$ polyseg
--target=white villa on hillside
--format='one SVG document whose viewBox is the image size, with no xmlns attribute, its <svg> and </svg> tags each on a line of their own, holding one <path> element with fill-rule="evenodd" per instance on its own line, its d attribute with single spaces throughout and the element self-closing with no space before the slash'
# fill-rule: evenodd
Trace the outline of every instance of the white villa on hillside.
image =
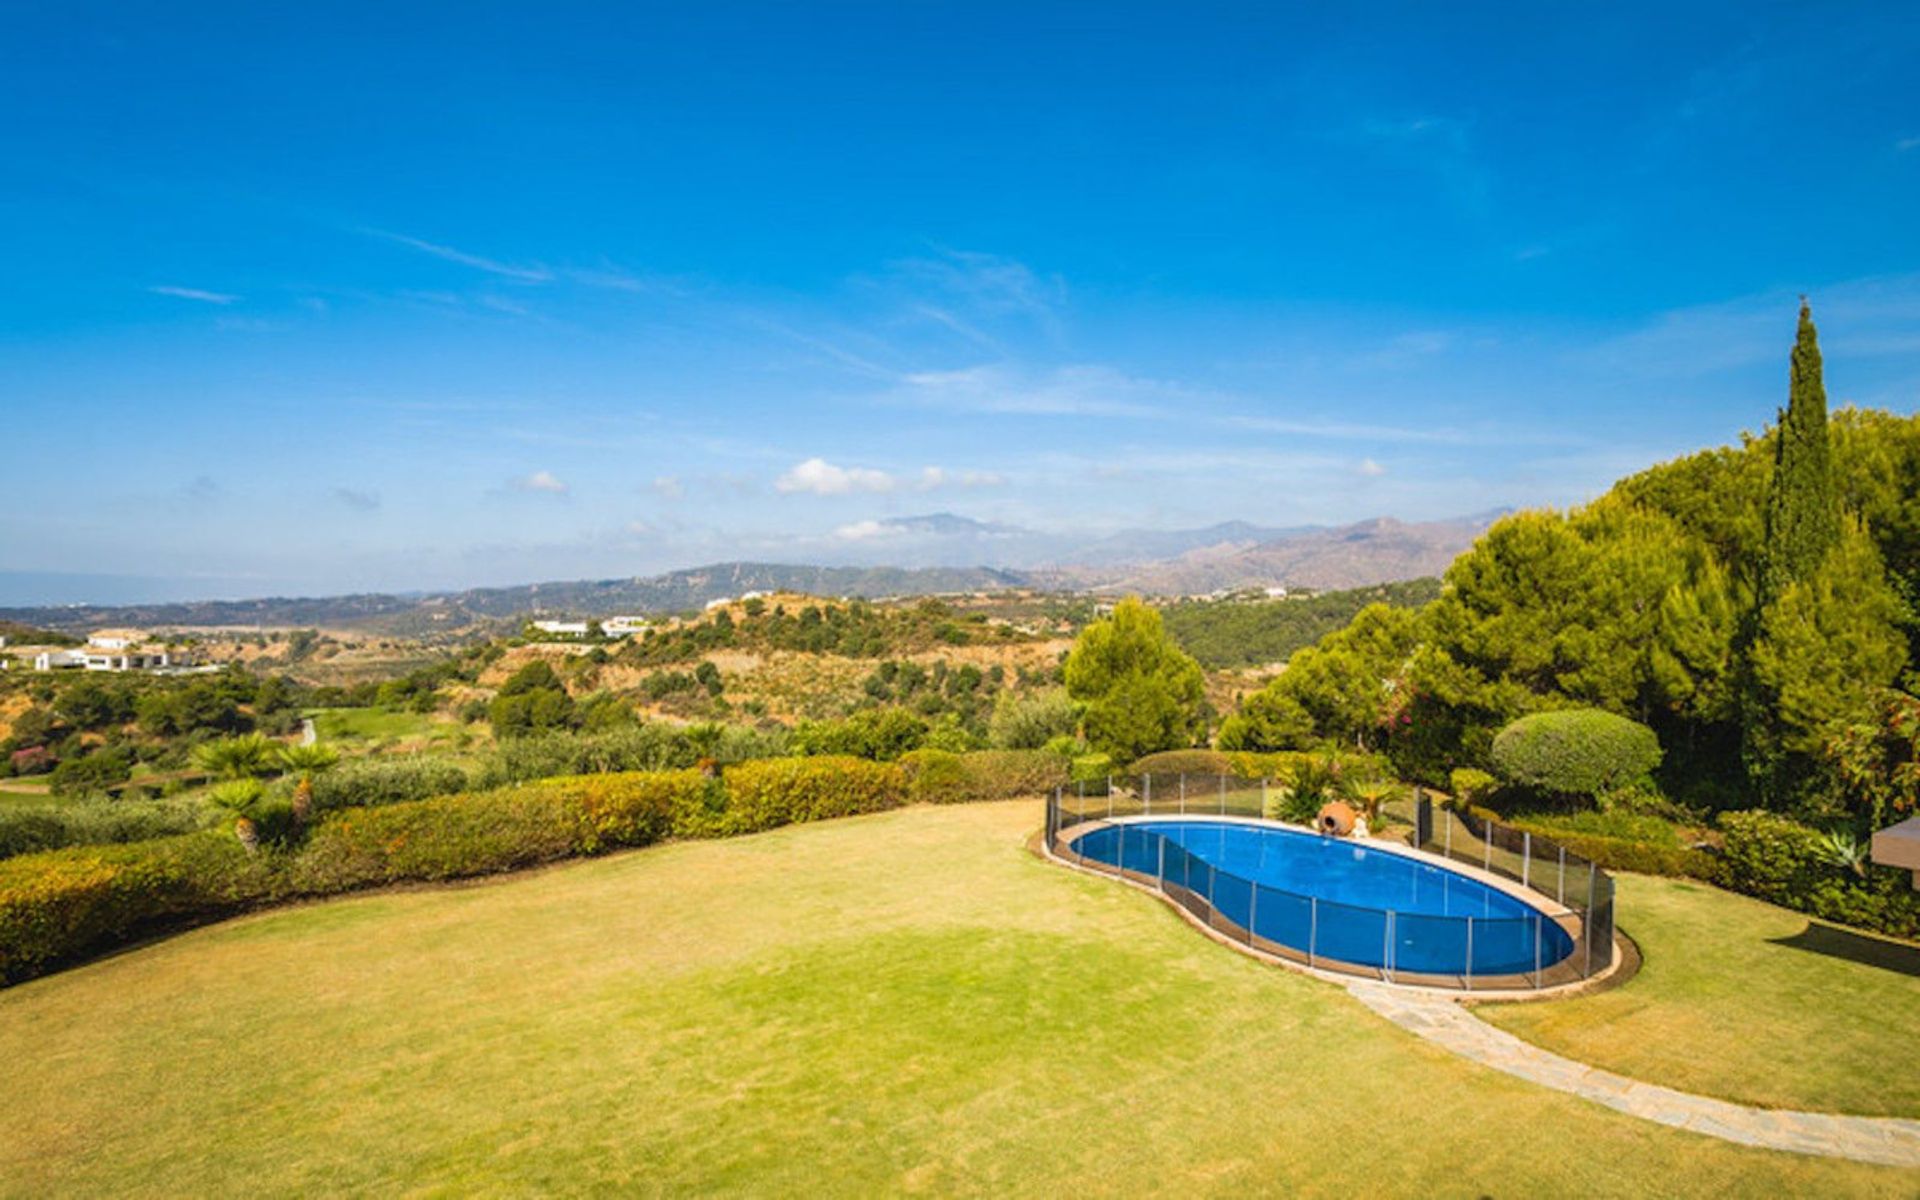
<svg viewBox="0 0 1920 1200">
<path fill-rule="evenodd" d="M 648 617 L 633 615 L 617 615 L 605 618 L 601 623 L 604 633 L 610 637 L 627 637 L 642 631 L 652 624 Z"/>
<path fill-rule="evenodd" d="M 533 620 L 531 624 L 533 628 L 541 632 L 556 635 L 585 636 L 588 631 L 588 621 Z"/>
<path fill-rule="evenodd" d="M 115 672 L 136 671 L 165 671 L 189 665 L 166 647 L 148 643 L 144 635 L 136 631 L 97 631 L 89 636 L 87 644 L 77 649 L 42 651 L 34 657 L 34 669 L 41 671 L 72 669 Z"/>
</svg>

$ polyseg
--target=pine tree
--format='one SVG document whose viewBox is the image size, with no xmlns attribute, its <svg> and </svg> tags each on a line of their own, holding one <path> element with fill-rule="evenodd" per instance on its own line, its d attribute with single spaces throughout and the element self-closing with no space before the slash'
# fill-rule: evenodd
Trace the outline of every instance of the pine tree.
<svg viewBox="0 0 1920 1200">
<path fill-rule="evenodd" d="M 1064 664 L 1065 681 L 1070 697 L 1085 704 L 1085 736 L 1096 748 L 1124 764 L 1152 752 L 1190 747 L 1206 732 L 1205 678 L 1199 665 L 1166 635 L 1160 613 L 1133 596 L 1119 602 L 1110 616 L 1086 626 Z"/>
<path fill-rule="evenodd" d="M 1774 470 L 1768 493 L 1760 595 L 1762 607 L 1777 598 L 1791 583 L 1809 578 L 1840 539 L 1840 515 L 1828 431 L 1827 406 L 1817 334 L 1807 302 L 1802 298 L 1796 341 L 1791 357 L 1789 404 L 1778 416 Z"/>
</svg>

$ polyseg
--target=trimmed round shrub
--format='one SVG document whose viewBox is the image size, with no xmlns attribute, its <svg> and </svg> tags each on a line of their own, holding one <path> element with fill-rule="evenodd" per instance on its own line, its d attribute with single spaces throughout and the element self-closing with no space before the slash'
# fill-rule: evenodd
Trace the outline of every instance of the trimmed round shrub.
<svg viewBox="0 0 1920 1200">
<path fill-rule="evenodd" d="M 1556 796 L 1589 798 L 1648 778 L 1663 756 L 1655 733 L 1644 725 L 1599 709 L 1574 709 L 1531 714 L 1509 724 L 1493 739 L 1492 760 L 1503 782 Z"/>
</svg>

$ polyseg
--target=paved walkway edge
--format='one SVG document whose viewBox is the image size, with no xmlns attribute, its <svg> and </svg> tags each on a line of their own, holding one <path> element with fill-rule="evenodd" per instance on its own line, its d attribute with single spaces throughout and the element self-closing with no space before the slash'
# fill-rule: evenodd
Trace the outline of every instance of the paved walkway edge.
<svg viewBox="0 0 1920 1200">
<path fill-rule="evenodd" d="M 1590 1100 L 1630 1115 L 1742 1145 L 1892 1166 L 1920 1167 L 1920 1121 L 1755 1108 L 1630 1079 L 1547 1051 L 1485 1023 L 1451 1000 L 1415 994 L 1365 981 L 1348 982 L 1348 990 L 1368 1008 L 1422 1038 L 1473 1061 L 1559 1091 Z"/>
</svg>

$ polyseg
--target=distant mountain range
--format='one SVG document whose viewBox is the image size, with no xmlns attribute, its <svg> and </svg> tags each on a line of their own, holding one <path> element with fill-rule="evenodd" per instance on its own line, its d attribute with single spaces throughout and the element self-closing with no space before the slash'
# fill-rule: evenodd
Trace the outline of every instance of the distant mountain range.
<svg viewBox="0 0 1920 1200">
<path fill-rule="evenodd" d="M 1247 587 L 1348 588 L 1440 574 L 1504 509 L 1451 520 L 1412 523 L 1384 517 L 1339 527 L 1268 528 L 1237 521 L 1189 530 L 1132 530 L 1068 545 L 1059 537 L 942 513 L 872 522 L 843 532 L 883 553 L 890 548 L 904 557 L 928 539 L 1008 566 L 833 566 L 730 562 L 639 578 L 551 582 L 450 592 L 95 606 L 48 606 L 0 609 L 0 619 L 64 631 L 111 625 L 206 627 L 358 626 L 411 636 L 458 632 L 538 613 L 590 616 L 681 611 L 748 591 L 784 591 L 873 598 L 1021 588 L 1162 595 L 1192 594 Z"/>
</svg>

